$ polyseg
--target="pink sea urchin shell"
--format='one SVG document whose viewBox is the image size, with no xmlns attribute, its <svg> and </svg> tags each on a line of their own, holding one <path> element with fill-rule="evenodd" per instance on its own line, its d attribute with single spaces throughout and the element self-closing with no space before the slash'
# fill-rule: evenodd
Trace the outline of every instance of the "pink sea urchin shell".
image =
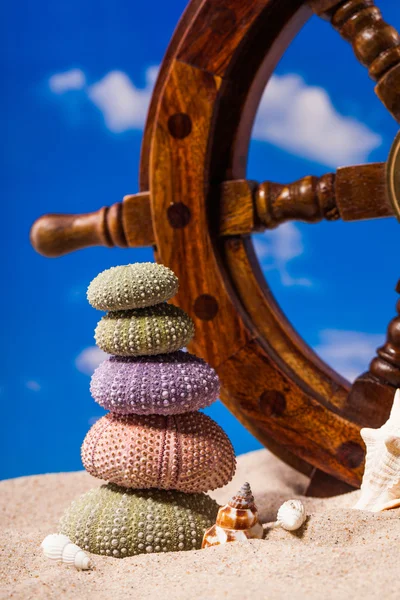
<svg viewBox="0 0 400 600">
<path fill-rule="evenodd" d="M 173 416 L 151 415 L 142 416 L 134 415 L 121 416 L 110 413 L 95 423 L 89 431 L 82 445 L 82 459 L 85 469 L 94 476 L 127 488 L 148 488 L 173 489 L 188 493 L 204 492 L 221 487 L 230 481 L 235 471 L 235 459 L 232 445 L 223 430 L 209 417 L 199 412 L 190 412 Z"/>
<path fill-rule="evenodd" d="M 210 405 L 217 399 L 220 388 L 217 374 L 205 361 L 187 352 L 178 351 L 173 353 L 148 357 L 125 357 L 113 356 L 103 362 L 96 370 L 92 377 L 90 389 L 93 397 L 102 407 L 113 412 L 121 414 L 161 414 L 165 415 L 176 414 L 197 410 Z"/>
</svg>

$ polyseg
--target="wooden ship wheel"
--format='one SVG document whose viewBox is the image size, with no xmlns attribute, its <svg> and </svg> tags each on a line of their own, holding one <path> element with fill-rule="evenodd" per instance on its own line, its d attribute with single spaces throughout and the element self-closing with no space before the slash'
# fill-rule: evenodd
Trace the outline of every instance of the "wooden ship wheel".
<svg viewBox="0 0 400 600">
<path fill-rule="evenodd" d="M 384 21 L 373 0 L 191 0 L 177 27 L 162 64 L 151 101 L 143 139 L 140 169 L 140 192 L 95 213 L 79 215 L 47 215 L 36 221 L 31 232 L 32 245 L 43 255 L 56 256 L 91 245 L 130 247 L 154 245 L 157 260 L 170 267 L 180 279 L 180 291 L 175 301 L 195 320 L 196 336 L 190 350 L 203 357 L 218 371 L 222 384 L 222 401 L 258 440 L 290 464 L 311 476 L 311 487 L 326 494 L 360 484 L 363 471 L 364 450 L 359 433 L 361 426 L 380 426 L 388 416 L 395 388 L 400 386 L 400 315 L 389 324 L 387 341 L 365 372 L 352 385 L 328 367 L 303 341 L 280 310 L 262 274 L 251 240 L 251 233 L 277 227 L 288 219 L 316 223 L 323 219 L 348 221 L 400 215 L 400 139 L 396 139 L 387 162 L 340 168 L 319 178 L 308 176 L 287 186 L 269 181 L 259 183 L 245 179 L 247 156 L 251 129 L 261 95 L 279 59 L 295 35 L 313 13 L 329 21 L 339 34 L 352 44 L 356 56 L 376 82 L 376 93 L 396 120 L 400 120 L 400 35 Z"/>
</svg>

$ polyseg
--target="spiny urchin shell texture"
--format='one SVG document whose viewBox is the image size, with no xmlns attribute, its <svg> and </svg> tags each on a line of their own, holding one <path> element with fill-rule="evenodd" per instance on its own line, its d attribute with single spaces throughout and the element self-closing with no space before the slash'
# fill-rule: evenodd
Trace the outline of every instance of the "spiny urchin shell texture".
<svg viewBox="0 0 400 600">
<path fill-rule="evenodd" d="M 200 549 L 204 532 L 215 521 L 218 509 L 217 503 L 205 494 L 185 494 L 178 492 L 154 490 L 134 490 L 122 488 L 109 484 L 91 490 L 74 501 L 63 515 L 60 525 L 61 531 L 84 550 L 97 554 L 108 555 L 121 558 L 143 553 L 174 551 Z"/>
<path fill-rule="evenodd" d="M 147 308 L 109 312 L 99 321 L 95 331 L 95 339 L 98 346 L 107 353 L 124 356 L 152 355 L 173 352 L 185 346 L 190 341 L 194 334 L 194 324 L 190 317 L 181 309 L 173 305 L 164 303 Z"/>
<path fill-rule="evenodd" d="M 198 411 L 170 416 L 154 415 L 118 415 L 110 413 L 100 419 L 91 427 L 84 440 L 81 451 L 83 465 L 88 472 L 94 476 L 127 488 L 150 488 L 173 489 L 188 493 L 203 492 L 221 487 L 229 482 L 234 474 L 236 463 L 232 446 L 226 434 L 212 419 Z"/>
<path fill-rule="evenodd" d="M 161 414 L 166 415 L 194 411 L 212 404 L 218 397 L 220 388 L 217 374 L 205 361 L 187 352 L 178 351 L 173 353 L 144 357 L 125 357 L 113 356 L 101 363 L 92 376 L 90 387 L 91 393 L 96 402 L 106 409 L 119 414 Z"/>
<path fill-rule="evenodd" d="M 168 267 L 154 263 L 137 263 L 121 266 L 113 267 L 100 273 L 90 284 L 87 291 L 87 297 L 89 302 L 94 308 L 102 310 L 122 310 L 147 307 L 166 301 L 173 297 L 178 291 L 178 279 Z"/>
</svg>

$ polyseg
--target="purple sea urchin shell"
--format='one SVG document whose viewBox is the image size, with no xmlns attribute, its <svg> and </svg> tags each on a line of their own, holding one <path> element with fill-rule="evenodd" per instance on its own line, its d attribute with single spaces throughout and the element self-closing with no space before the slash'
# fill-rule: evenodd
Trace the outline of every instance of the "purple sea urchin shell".
<svg viewBox="0 0 400 600">
<path fill-rule="evenodd" d="M 95 401 L 106 409 L 119 414 L 157 414 L 168 415 L 194 411 L 212 404 L 218 397 L 220 388 L 217 374 L 208 364 L 201 359 L 187 352 L 177 351 L 177 352 L 149 357 L 126 357 L 114 356 L 102 362 L 92 376 L 90 390 Z"/>
</svg>

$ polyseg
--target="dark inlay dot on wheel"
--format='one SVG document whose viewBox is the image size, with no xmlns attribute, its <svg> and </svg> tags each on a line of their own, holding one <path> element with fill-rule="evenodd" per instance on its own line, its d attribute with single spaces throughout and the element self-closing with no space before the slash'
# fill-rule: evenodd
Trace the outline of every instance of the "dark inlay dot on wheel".
<svg viewBox="0 0 400 600">
<path fill-rule="evenodd" d="M 259 396 L 259 405 L 261 410 L 265 415 L 273 417 L 277 417 L 281 416 L 284 412 L 286 408 L 286 401 L 285 397 L 283 393 L 277 390 L 266 390 Z"/>
<path fill-rule="evenodd" d="M 179 139 L 183 139 L 191 133 L 192 129 L 192 123 L 191 119 L 188 114 L 182 113 L 177 113 L 170 116 L 168 120 L 168 129 L 170 133 L 174 138 Z"/>
<path fill-rule="evenodd" d="M 167 216 L 170 226 L 175 229 L 179 229 L 183 228 L 190 222 L 191 216 L 191 212 L 188 206 L 181 202 L 177 202 L 170 205 L 167 210 Z"/>
<path fill-rule="evenodd" d="M 196 316 L 200 319 L 205 321 L 212 320 L 216 315 L 219 309 L 218 303 L 216 299 L 211 295 L 207 294 L 203 294 L 198 296 L 194 304 L 194 311 Z"/>
</svg>

